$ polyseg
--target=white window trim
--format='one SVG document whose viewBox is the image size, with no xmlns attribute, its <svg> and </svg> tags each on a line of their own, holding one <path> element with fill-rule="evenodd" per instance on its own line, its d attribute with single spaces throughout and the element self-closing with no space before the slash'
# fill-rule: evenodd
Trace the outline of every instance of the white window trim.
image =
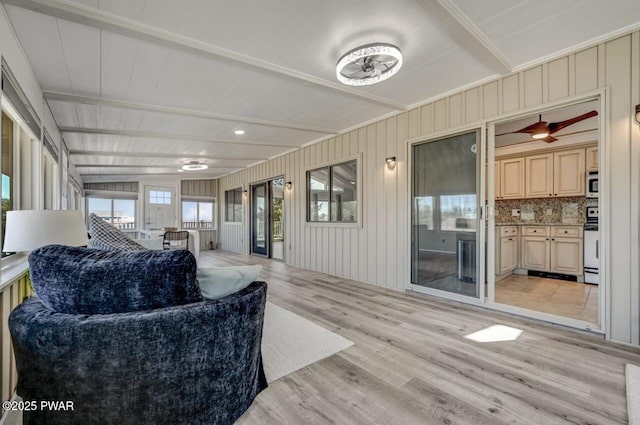
<svg viewBox="0 0 640 425">
<path fill-rule="evenodd" d="M 212 212 L 212 227 L 197 227 L 188 230 L 200 230 L 204 231 L 211 230 L 217 230 L 217 201 L 216 197 L 191 196 L 187 195 L 182 195 L 180 203 L 180 223 L 184 223 L 184 218 L 182 214 L 183 210 L 183 202 L 197 202 L 198 204 L 202 202 L 208 202 L 213 203 Z M 198 220 L 199 218 L 199 207 L 198 209 Z"/>
</svg>

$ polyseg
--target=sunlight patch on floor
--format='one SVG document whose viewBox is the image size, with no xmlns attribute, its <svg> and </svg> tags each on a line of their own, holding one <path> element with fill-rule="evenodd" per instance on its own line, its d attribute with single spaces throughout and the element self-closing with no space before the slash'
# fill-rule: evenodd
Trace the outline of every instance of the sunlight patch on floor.
<svg viewBox="0 0 640 425">
<path fill-rule="evenodd" d="M 494 342 L 515 341 L 522 334 L 523 330 L 503 325 L 493 325 L 465 336 L 465 338 L 478 342 Z"/>
</svg>

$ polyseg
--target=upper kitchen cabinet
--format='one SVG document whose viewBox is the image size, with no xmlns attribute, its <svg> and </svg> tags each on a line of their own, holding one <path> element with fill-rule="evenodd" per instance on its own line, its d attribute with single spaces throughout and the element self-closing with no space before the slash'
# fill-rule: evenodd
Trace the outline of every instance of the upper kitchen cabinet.
<svg viewBox="0 0 640 425">
<path fill-rule="evenodd" d="M 554 155 L 551 153 L 529 156 L 525 157 L 525 198 L 537 198 L 552 197 L 554 188 L 553 180 L 554 178 L 554 170 L 553 166 L 554 160 Z"/>
<path fill-rule="evenodd" d="M 525 177 L 525 163 L 524 158 L 512 158 L 499 161 L 500 189 L 500 197 L 496 199 L 520 199 L 525 197 L 525 189 L 524 185 Z"/>
<path fill-rule="evenodd" d="M 597 171 L 599 167 L 598 166 L 598 146 L 593 146 L 591 147 L 587 147 L 585 151 L 586 159 L 586 171 Z"/>
<path fill-rule="evenodd" d="M 554 170 L 553 189 L 553 197 L 585 196 L 585 149 L 575 149 L 573 150 L 567 150 L 553 153 Z"/>
</svg>

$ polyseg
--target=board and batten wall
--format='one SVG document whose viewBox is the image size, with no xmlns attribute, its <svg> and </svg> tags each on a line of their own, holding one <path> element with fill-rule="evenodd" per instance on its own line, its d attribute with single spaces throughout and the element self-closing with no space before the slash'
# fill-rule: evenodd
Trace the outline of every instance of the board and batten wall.
<svg viewBox="0 0 640 425">
<path fill-rule="evenodd" d="M 377 122 L 273 159 L 220 179 L 219 201 L 224 213 L 224 191 L 240 187 L 246 189 L 254 182 L 282 175 L 294 184 L 291 190 L 285 190 L 285 260 L 287 264 L 328 273 L 402 291 L 408 286 L 410 278 L 408 265 L 410 192 L 409 187 L 408 141 L 427 139 L 437 134 L 453 133 L 474 123 L 490 122 L 498 118 L 585 95 L 606 87 L 609 99 L 603 135 L 608 174 L 608 186 L 603 188 L 609 195 L 611 214 L 605 224 L 611 261 L 607 306 L 609 317 L 606 329 L 609 339 L 637 345 L 639 341 L 639 266 L 640 126 L 634 122 L 632 110 L 640 101 L 640 31 L 629 34 L 502 77 L 494 81 L 461 91 Z M 339 162 L 360 155 L 361 224 L 357 227 L 326 224 L 306 224 L 305 207 L 305 172 L 322 164 Z M 244 254 L 249 252 L 249 227 L 248 196 L 243 196 L 244 220 L 242 224 L 226 223 L 224 215 L 220 215 L 221 249 Z M 397 165 L 394 171 L 386 169 L 385 158 L 396 155 Z"/>
</svg>

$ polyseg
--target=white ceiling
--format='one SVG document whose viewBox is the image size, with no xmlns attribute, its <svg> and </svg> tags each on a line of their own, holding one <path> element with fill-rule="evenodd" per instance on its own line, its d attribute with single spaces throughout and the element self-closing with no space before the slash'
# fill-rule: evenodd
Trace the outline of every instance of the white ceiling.
<svg viewBox="0 0 640 425">
<path fill-rule="evenodd" d="M 235 0 L 109 0 L 1 0 L 45 93 L 54 116 L 84 181 L 119 178 L 140 174 L 174 174 L 180 165 L 197 158 L 212 167 L 205 172 L 188 173 L 198 177 L 217 177 L 323 138 L 454 89 L 518 69 L 530 63 L 640 23 L 640 2 L 634 0 L 601 1 L 549 0 L 525 1 L 503 0 L 324 0 Z M 396 76 L 378 85 L 356 88 L 341 86 L 335 78 L 335 63 L 343 53 L 359 45 L 378 41 L 396 44 L 404 54 L 404 66 Z M 247 134 L 236 137 L 232 131 L 242 128 Z"/>
</svg>

